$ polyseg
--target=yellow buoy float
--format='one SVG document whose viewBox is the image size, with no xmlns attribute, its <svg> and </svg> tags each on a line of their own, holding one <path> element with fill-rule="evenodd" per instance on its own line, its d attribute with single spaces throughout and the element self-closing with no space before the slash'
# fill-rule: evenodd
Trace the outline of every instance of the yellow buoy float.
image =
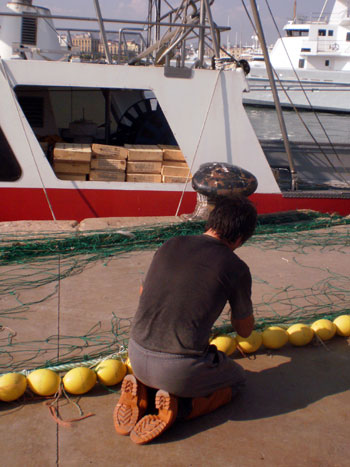
<svg viewBox="0 0 350 467">
<path fill-rule="evenodd" d="M 333 322 L 336 327 L 336 333 L 341 336 L 349 337 L 350 335 L 350 315 L 341 315 L 334 319 Z"/>
<path fill-rule="evenodd" d="M 2 401 L 9 402 L 13 401 L 17 399 L 23 395 L 26 389 L 27 385 L 27 381 L 25 376 L 21 374 L 17 373 L 8 373 L 0 376 L 0 400 Z"/>
<path fill-rule="evenodd" d="M 260 332 L 253 330 L 249 337 L 245 338 L 238 335 L 236 336 L 237 345 L 243 352 L 248 353 L 252 353 L 258 350 L 260 347 L 262 343 L 262 336 Z"/>
<path fill-rule="evenodd" d="M 30 373 L 27 377 L 27 382 L 30 389 L 36 394 L 43 396 L 47 396 L 54 395 L 58 391 L 60 384 L 61 379 L 58 374 L 51 370 L 47 369 L 39 369 Z"/>
<path fill-rule="evenodd" d="M 93 388 L 96 382 L 97 377 L 95 372 L 89 368 L 85 367 L 78 367 L 71 370 L 63 377 L 63 381 L 64 389 L 70 393 L 78 395 L 86 393 Z"/>
<path fill-rule="evenodd" d="M 262 342 L 265 347 L 269 349 L 278 349 L 284 346 L 288 341 L 288 335 L 285 329 L 281 327 L 277 326 L 271 326 L 267 328 L 262 332 Z"/>
<path fill-rule="evenodd" d="M 127 372 L 127 367 L 122 361 L 114 359 L 106 359 L 97 365 L 95 369 L 99 382 L 107 386 L 112 386 L 118 384 L 124 377 Z"/>
<path fill-rule="evenodd" d="M 129 356 L 125 361 L 124 363 L 126 366 L 127 370 L 127 374 L 133 374 L 133 370 L 131 364 Z"/>
<path fill-rule="evenodd" d="M 314 332 L 309 326 L 299 323 L 301 324 L 295 324 L 289 327 L 287 330 L 289 341 L 292 345 L 299 346 L 303 346 L 309 344 L 313 338 Z"/>
<path fill-rule="evenodd" d="M 237 345 L 236 339 L 235 338 L 228 335 L 218 335 L 210 341 L 210 345 L 215 345 L 219 351 L 221 351 L 227 355 L 228 356 L 232 354 L 233 354 L 236 349 Z"/>
<path fill-rule="evenodd" d="M 335 334 L 337 329 L 335 324 L 331 321 L 327 319 L 320 319 L 312 323 L 311 327 L 317 336 L 324 341 L 326 341 L 332 338 Z"/>
</svg>

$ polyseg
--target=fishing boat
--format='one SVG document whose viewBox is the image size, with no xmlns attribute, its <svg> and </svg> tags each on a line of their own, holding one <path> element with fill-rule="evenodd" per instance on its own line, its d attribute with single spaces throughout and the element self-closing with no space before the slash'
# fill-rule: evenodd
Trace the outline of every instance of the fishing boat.
<svg viewBox="0 0 350 467">
<path fill-rule="evenodd" d="M 0 42 L 0 168 L 0 221 L 62 219 L 77 220 L 92 217 L 170 216 L 193 212 L 198 196 L 191 183 L 191 174 L 195 174 L 203 164 L 213 162 L 229 164 L 245 169 L 256 177 L 259 185 L 251 197 L 261 214 L 303 208 L 350 214 L 349 157 L 347 153 L 330 155 L 298 152 L 292 172 L 284 151 L 277 147 L 263 149 L 244 110 L 241 96 L 247 87 L 244 63 L 239 62 L 220 46 L 219 35 L 228 28 L 215 25 L 209 0 L 181 2 L 174 8 L 169 7 L 168 2 L 148 2 L 148 20 L 131 22 L 127 20 L 103 18 L 98 0 L 93 1 L 97 15 L 91 18 L 54 15 L 46 8 L 33 5 L 31 0 L 13 0 L 1 15 Z M 105 57 L 86 59 L 71 40 L 73 33 L 82 31 L 81 24 L 85 25 L 88 35 L 99 34 Z M 185 63 L 187 42 L 197 40 L 198 59 L 191 68 Z M 132 54 L 121 53 L 127 32 L 139 41 Z M 110 38 L 119 28 L 119 49 L 117 54 L 110 54 Z M 205 59 L 209 49 L 212 57 L 210 68 Z M 79 25 L 66 27 L 67 21 Z M 64 21 L 64 28 L 55 24 Z M 86 28 L 87 22 L 96 28 Z"/>
<path fill-rule="evenodd" d="M 285 35 L 277 40 L 269 55 L 270 61 L 275 73 L 279 99 L 283 107 L 290 108 L 294 107 L 302 109 L 350 113 L 350 2 L 346 0 L 336 0 L 330 14 L 323 13 L 330 1 L 326 0 L 320 14 L 312 18 L 300 17 L 296 16 L 283 27 Z M 244 103 L 251 105 L 268 106 L 274 106 L 274 100 L 264 61 L 261 56 L 250 62 L 251 70 L 248 78 L 249 90 L 244 96 Z"/>
</svg>

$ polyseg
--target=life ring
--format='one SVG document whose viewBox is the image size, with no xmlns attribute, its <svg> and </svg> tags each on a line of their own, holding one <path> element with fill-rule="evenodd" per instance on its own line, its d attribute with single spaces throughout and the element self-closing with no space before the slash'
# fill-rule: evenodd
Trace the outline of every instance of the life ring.
<svg viewBox="0 0 350 467">
<path fill-rule="evenodd" d="M 329 48 L 333 51 L 338 51 L 339 49 L 339 45 L 338 43 L 334 43 L 330 45 Z"/>
</svg>

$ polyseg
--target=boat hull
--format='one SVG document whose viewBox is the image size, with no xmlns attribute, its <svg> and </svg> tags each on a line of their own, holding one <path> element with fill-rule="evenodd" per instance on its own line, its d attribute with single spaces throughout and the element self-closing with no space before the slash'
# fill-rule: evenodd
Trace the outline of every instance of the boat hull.
<svg viewBox="0 0 350 467">
<path fill-rule="evenodd" d="M 182 193 L 177 191 L 133 191 L 117 190 L 47 189 L 45 193 L 42 189 L 32 188 L 15 189 L 7 188 L 0 188 L 1 199 L 6 200 L 0 210 L 0 221 L 35 220 L 75 220 L 79 222 L 86 218 L 109 217 L 128 217 L 171 216 L 193 212 L 196 204 L 196 192 L 185 192 L 182 199 Z M 300 209 L 309 209 L 327 213 L 337 213 L 341 215 L 350 215 L 350 194 L 341 192 L 328 193 L 322 192 L 289 192 L 278 194 L 262 194 L 256 193 L 251 196 L 252 201 L 256 204 L 259 214 L 279 212 Z"/>
</svg>

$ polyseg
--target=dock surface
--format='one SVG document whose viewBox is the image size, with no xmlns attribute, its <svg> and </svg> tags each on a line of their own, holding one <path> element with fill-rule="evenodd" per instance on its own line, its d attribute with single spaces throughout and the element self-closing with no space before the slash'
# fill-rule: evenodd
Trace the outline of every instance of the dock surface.
<svg viewBox="0 0 350 467">
<path fill-rule="evenodd" d="M 0 442 L 3 467 L 30 466 L 159 466 L 194 467 L 201 466 L 336 467 L 348 466 L 350 451 L 350 339 L 338 336 L 323 344 L 316 341 L 304 347 L 296 348 L 288 344 L 280 350 L 271 351 L 261 348 L 256 354 L 244 357 L 237 352 L 232 356 L 247 370 L 247 388 L 229 404 L 210 414 L 188 422 L 178 422 L 151 444 L 143 446 L 134 445 L 129 438 L 117 435 L 114 429 L 112 416 L 120 385 L 108 390 L 98 385 L 82 397 L 69 397 L 77 406 L 62 397 L 58 403 L 61 420 L 75 419 L 88 414 L 94 415 L 65 427 L 55 422 L 42 398 L 25 397 L 11 403 L 0 402 Z M 127 339 L 127 330 L 137 306 L 140 283 L 149 265 L 155 250 L 145 250 L 125 253 L 88 263 L 66 277 L 44 282 L 38 287 L 24 287 L 29 273 L 37 272 L 36 281 L 47 278 L 48 264 L 44 262 L 0 266 L 2 282 L 23 276 L 22 286 L 15 293 L 1 295 L 1 346 L 7 348 L 8 328 L 15 333 L 10 354 L 1 353 L 2 365 L 12 360 L 14 367 L 26 359 L 29 366 L 55 358 L 70 355 L 78 357 L 98 350 L 100 344 L 107 351 L 117 321 L 122 339 Z M 350 313 L 349 226 L 338 226 L 327 229 L 290 235 L 287 242 L 283 236 L 270 235 L 240 248 L 236 253 L 249 265 L 253 278 L 253 300 L 257 318 L 285 316 L 288 312 L 300 323 L 300 313 L 340 312 Z M 0 233 L 56 231 L 57 225 L 2 223 Z M 136 219 L 126 221 L 88 220 L 79 229 L 92 230 L 136 226 Z M 65 272 L 68 264 L 50 261 L 50 274 L 57 274 L 59 266 Z M 76 230 L 80 226 L 63 223 L 60 231 Z M 159 219 L 137 220 L 138 225 L 158 223 Z M 178 222 L 176 218 L 169 218 L 166 222 Z M 13 308 L 15 313 L 4 313 Z"/>
</svg>

